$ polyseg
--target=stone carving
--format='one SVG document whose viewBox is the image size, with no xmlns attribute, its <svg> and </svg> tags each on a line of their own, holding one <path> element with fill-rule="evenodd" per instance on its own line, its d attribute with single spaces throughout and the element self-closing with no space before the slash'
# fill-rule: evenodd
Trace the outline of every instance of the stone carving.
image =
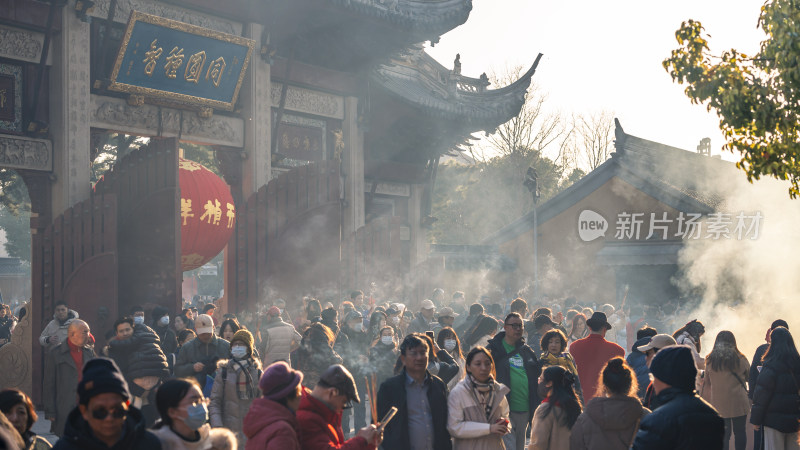
<svg viewBox="0 0 800 450">
<path fill-rule="evenodd" d="M 0 374 L 0 389 L 16 388 L 26 392 L 31 392 L 32 382 L 32 331 L 30 318 L 32 318 L 31 301 L 22 306 L 26 312 L 12 333 L 10 342 L 0 348 L 0 367 L 4 367 Z"/>
<path fill-rule="evenodd" d="M 239 35 L 242 29 L 241 24 L 216 17 L 206 15 L 164 3 L 146 0 L 118 0 L 115 10 L 114 21 L 126 24 L 132 10 L 134 10 L 214 30 L 230 34 Z M 111 0 L 96 0 L 94 7 L 90 14 L 95 17 L 106 19 L 108 15 L 108 11 Z"/>
<path fill-rule="evenodd" d="M 192 112 L 162 107 L 160 116 L 161 126 L 159 127 L 159 108 L 150 104 L 136 107 L 128 105 L 125 100 L 107 97 L 92 95 L 92 127 L 115 130 L 132 134 L 157 135 L 160 127 L 163 136 L 176 136 L 180 133 L 182 138 L 196 140 L 200 142 L 237 147 L 243 147 L 243 123 L 241 119 L 216 115 L 209 118 L 202 118 Z"/>
<path fill-rule="evenodd" d="M 23 169 L 52 171 L 52 146 L 49 140 L 27 138 L 23 137 L 2 136 L 0 139 L 0 167 Z"/>
<path fill-rule="evenodd" d="M 4 26 L 0 26 L 0 56 L 31 62 L 39 62 L 44 40 L 44 34 Z"/>
<path fill-rule="evenodd" d="M 285 109 L 290 110 L 339 119 L 344 119 L 344 100 L 342 97 L 302 88 L 293 87 L 289 87 L 286 97 Z M 279 105 L 282 91 L 282 84 L 276 83 L 272 83 L 271 90 L 272 105 Z"/>
</svg>

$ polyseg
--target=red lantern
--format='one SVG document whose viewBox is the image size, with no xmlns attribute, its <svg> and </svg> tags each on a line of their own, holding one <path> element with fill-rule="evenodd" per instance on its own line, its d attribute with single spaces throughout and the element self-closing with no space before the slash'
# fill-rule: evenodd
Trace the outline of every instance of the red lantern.
<svg viewBox="0 0 800 450">
<path fill-rule="evenodd" d="M 183 271 L 188 271 L 200 267 L 221 252 L 229 240 L 234 229 L 236 214 L 234 202 L 227 184 L 219 177 L 201 164 L 181 158 L 179 162 L 179 180 L 181 192 L 181 208 L 180 212 L 181 228 L 181 260 Z"/>
</svg>

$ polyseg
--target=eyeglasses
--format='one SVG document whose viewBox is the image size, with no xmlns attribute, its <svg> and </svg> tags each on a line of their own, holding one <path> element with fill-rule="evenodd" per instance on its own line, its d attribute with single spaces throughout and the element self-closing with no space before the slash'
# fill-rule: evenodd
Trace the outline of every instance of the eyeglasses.
<svg viewBox="0 0 800 450">
<path fill-rule="evenodd" d="M 521 330 L 523 327 L 524 326 L 520 323 L 506 323 L 505 325 L 510 327 L 515 330 Z"/>
<path fill-rule="evenodd" d="M 126 416 L 127 412 L 122 406 L 120 406 L 109 410 L 103 407 L 96 408 L 91 411 L 91 414 L 94 419 L 101 420 L 105 420 L 110 413 L 114 419 L 118 419 L 122 418 Z"/>
</svg>

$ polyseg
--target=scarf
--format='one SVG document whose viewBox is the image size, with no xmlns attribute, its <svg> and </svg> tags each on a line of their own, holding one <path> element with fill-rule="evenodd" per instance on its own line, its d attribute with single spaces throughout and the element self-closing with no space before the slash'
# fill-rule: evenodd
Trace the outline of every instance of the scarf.
<svg viewBox="0 0 800 450">
<path fill-rule="evenodd" d="M 82 377 L 83 359 L 83 347 L 76 346 L 67 338 L 67 343 L 69 348 L 70 354 L 75 364 L 77 369 L 78 381 L 80 381 Z"/>
<path fill-rule="evenodd" d="M 234 366 L 237 373 L 236 389 L 237 395 L 240 400 L 255 399 L 258 395 L 258 390 L 254 386 L 253 380 L 249 369 L 251 364 L 249 359 L 241 360 L 231 359 L 236 366 Z"/>
<path fill-rule="evenodd" d="M 493 403 L 494 394 L 495 390 L 494 381 L 491 377 L 484 383 L 479 382 L 470 374 L 468 374 L 472 387 L 473 394 L 478 404 L 484 409 L 486 417 L 487 423 L 490 421 Z"/>
<path fill-rule="evenodd" d="M 577 376 L 577 370 L 572 357 L 569 353 L 565 352 L 558 355 L 554 355 L 549 352 L 545 352 L 540 356 L 540 360 L 543 366 L 560 366 L 571 372 L 573 375 Z"/>
</svg>

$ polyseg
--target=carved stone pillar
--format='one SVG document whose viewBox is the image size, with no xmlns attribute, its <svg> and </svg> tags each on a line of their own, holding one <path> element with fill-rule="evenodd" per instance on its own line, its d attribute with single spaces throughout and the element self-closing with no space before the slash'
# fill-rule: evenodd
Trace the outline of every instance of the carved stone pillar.
<svg viewBox="0 0 800 450">
<path fill-rule="evenodd" d="M 244 120 L 244 147 L 247 157 L 243 162 L 242 181 L 242 188 L 245 199 L 269 181 L 271 170 L 271 94 L 271 66 L 257 54 L 251 60 L 244 82 L 241 94 L 242 115 Z M 260 43 L 263 30 L 263 26 L 259 24 L 247 24 L 245 36 Z"/>
<path fill-rule="evenodd" d="M 364 225 L 365 221 L 364 169 L 364 144 L 363 133 L 359 130 L 357 117 L 358 99 L 354 97 L 346 97 L 345 102 L 345 116 L 343 122 L 343 137 L 345 145 L 345 150 L 343 156 L 343 170 L 345 177 L 345 198 L 347 206 L 343 209 L 344 221 L 344 236 L 348 235 Z"/>
<path fill-rule="evenodd" d="M 61 33 L 54 37 L 53 48 L 53 73 L 50 77 L 51 83 L 50 111 L 51 125 L 54 147 L 54 167 L 55 181 L 53 185 L 53 216 L 57 215 L 73 205 L 88 198 L 90 191 L 89 179 L 91 138 L 90 133 L 90 24 L 79 20 L 73 10 L 74 1 L 70 1 L 61 15 Z"/>
</svg>

